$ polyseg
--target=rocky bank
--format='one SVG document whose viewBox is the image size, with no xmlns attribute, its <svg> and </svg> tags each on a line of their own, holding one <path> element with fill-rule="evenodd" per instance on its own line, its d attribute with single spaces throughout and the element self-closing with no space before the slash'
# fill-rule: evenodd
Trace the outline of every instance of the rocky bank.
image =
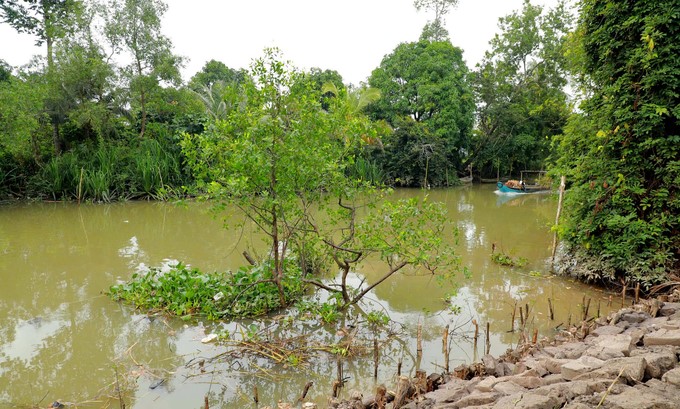
<svg viewBox="0 0 680 409">
<path fill-rule="evenodd" d="M 431 409 L 478 408 L 550 409 L 557 408 L 582 409 L 590 408 L 625 409 L 680 408 L 680 294 L 676 295 L 672 302 L 658 300 L 646 301 L 564 332 L 552 339 L 527 344 L 497 359 L 489 355 L 483 357 L 482 362 L 456 368 L 455 373 L 442 378 L 442 383 L 435 391 L 425 392 L 425 383 L 401 378 L 395 394 L 399 397 L 402 381 L 410 388 L 409 397 L 404 404 L 377 402 L 375 398 L 366 399 L 357 394 L 349 401 L 329 404 L 335 408 L 374 408 Z M 428 379 L 429 390 L 439 381 L 439 375 L 431 375 Z"/>
<path fill-rule="evenodd" d="M 623 409 L 680 408 L 680 367 L 677 362 L 680 355 L 680 303 L 655 300 L 624 309 L 559 336 L 553 340 L 525 346 L 498 359 L 488 356 L 483 357 L 481 365 L 472 367 L 481 374 L 468 380 L 453 377 L 438 389 L 416 398 L 401 408 L 489 408 L 542 409 L 565 408 L 575 409 L 598 408 Z M 467 369 L 458 367 L 457 374 L 464 375 Z"/>
</svg>

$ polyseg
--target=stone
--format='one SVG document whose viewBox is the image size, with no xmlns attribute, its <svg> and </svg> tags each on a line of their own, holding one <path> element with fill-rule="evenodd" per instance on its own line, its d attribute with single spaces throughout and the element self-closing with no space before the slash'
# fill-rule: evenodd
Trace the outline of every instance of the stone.
<svg viewBox="0 0 680 409">
<path fill-rule="evenodd" d="M 573 380 L 577 376 L 601 367 L 605 362 L 597 358 L 586 356 L 584 356 L 576 360 L 574 360 L 562 365 L 561 369 L 561 373 L 564 378 L 568 380 Z"/>
<path fill-rule="evenodd" d="M 672 319 L 665 322 L 659 327 L 672 330 L 676 329 L 680 329 L 680 320 L 676 319 Z"/>
<path fill-rule="evenodd" d="M 459 407 L 463 408 L 471 406 L 479 406 L 495 402 L 500 395 L 496 392 L 488 392 L 484 393 L 474 393 L 460 399 L 454 403 L 453 407 Z"/>
<path fill-rule="evenodd" d="M 632 357 L 611 359 L 603 363 L 602 367 L 582 373 L 571 379 L 574 380 L 589 380 L 603 378 L 616 379 L 619 375 L 630 384 L 641 382 L 645 375 L 646 361 L 644 357 L 640 356 L 638 357 Z"/>
<path fill-rule="evenodd" d="M 602 326 L 597 328 L 593 331 L 590 333 L 596 336 L 611 335 L 615 335 L 619 334 L 623 332 L 623 329 L 619 327 L 610 325 L 606 325 L 608 326 Z"/>
<path fill-rule="evenodd" d="M 670 401 L 665 397 L 657 394 L 652 391 L 644 391 L 634 388 L 629 388 L 618 394 L 611 394 L 607 395 L 605 402 L 610 404 L 617 408 L 626 409 L 677 409 L 679 403 Z"/>
<path fill-rule="evenodd" d="M 542 378 L 545 384 L 545 385 L 549 385 L 559 383 L 561 383 L 565 381 L 564 377 L 560 374 L 548 374 Z"/>
<path fill-rule="evenodd" d="M 544 381 L 540 378 L 536 377 L 516 375 L 511 377 L 507 377 L 509 381 L 525 388 L 530 389 L 534 389 L 544 385 Z"/>
<path fill-rule="evenodd" d="M 624 321 L 633 324 L 637 324 L 643 322 L 648 319 L 652 318 L 650 314 L 645 312 L 638 311 L 629 312 L 624 314 L 620 317 L 620 321 Z"/>
<path fill-rule="evenodd" d="M 597 345 L 599 346 L 594 346 L 588 349 L 585 354 L 599 359 L 604 361 L 625 356 L 621 350 L 606 347 Z"/>
<path fill-rule="evenodd" d="M 644 336 L 644 346 L 655 345 L 667 345 L 680 346 L 680 329 L 672 330 L 674 329 L 665 329 L 663 328 L 648 334 Z"/>
<path fill-rule="evenodd" d="M 482 363 L 484 364 L 485 370 L 488 375 L 495 375 L 496 373 L 497 362 L 495 358 L 489 354 L 487 354 L 482 357 Z"/>
<path fill-rule="evenodd" d="M 645 378 L 653 378 L 660 379 L 663 374 L 672 369 L 677 365 L 678 361 L 676 354 L 670 350 L 663 352 L 653 352 L 642 355 L 647 363 L 645 371 Z"/>
<path fill-rule="evenodd" d="M 545 358 L 542 363 L 545 368 L 552 374 L 561 374 L 561 366 L 571 361 L 566 359 L 550 358 Z"/>
<path fill-rule="evenodd" d="M 676 312 L 680 312 L 680 303 L 673 303 L 667 302 L 663 304 L 659 310 L 659 315 L 662 316 L 671 316 L 675 314 Z"/>
<path fill-rule="evenodd" d="M 512 395 L 518 393 L 526 392 L 527 389 L 512 382 L 506 381 L 504 382 L 499 382 L 494 385 L 493 390 L 500 393 L 504 395 Z"/>
<path fill-rule="evenodd" d="M 666 372 L 662 377 L 662 381 L 676 386 L 680 387 L 680 367 L 678 367 L 673 369 Z"/>
<path fill-rule="evenodd" d="M 478 383 L 475 387 L 478 391 L 483 392 L 490 392 L 492 391 L 495 384 L 501 382 L 494 376 L 488 376 L 490 377 L 485 378 Z"/>
<path fill-rule="evenodd" d="M 604 349 L 612 350 L 612 354 L 616 353 L 613 351 L 619 351 L 625 356 L 629 356 L 631 351 L 635 346 L 633 340 L 631 336 L 626 334 L 619 334 L 615 335 L 603 336 L 597 338 L 593 343 L 593 347 L 600 347 Z"/>
<path fill-rule="evenodd" d="M 562 406 L 566 400 L 558 396 L 550 396 L 537 395 L 529 393 L 521 393 L 500 398 L 492 408 L 505 409 L 509 408 L 518 409 L 551 409 Z"/>
</svg>

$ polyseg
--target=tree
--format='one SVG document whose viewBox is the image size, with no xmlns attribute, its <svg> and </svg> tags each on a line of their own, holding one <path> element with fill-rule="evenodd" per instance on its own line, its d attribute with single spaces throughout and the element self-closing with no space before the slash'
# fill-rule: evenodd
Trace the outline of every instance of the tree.
<svg viewBox="0 0 680 409">
<path fill-rule="evenodd" d="M 515 12 L 498 20 L 500 31 L 490 42 L 491 47 L 473 74 L 474 90 L 478 101 L 477 124 L 473 139 L 471 154 L 468 160 L 483 177 L 520 169 L 543 168 L 543 163 L 549 154 L 551 136 L 560 134 L 570 112 L 564 88 L 567 82 L 565 73 L 564 44 L 571 20 L 562 3 L 545 14 L 541 6 L 534 6 L 527 0 L 520 12 Z"/>
<path fill-rule="evenodd" d="M 441 41 L 447 41 L 449 38 L 448 32 L 445 28 L 445 23 L 444 16 L 449 13 L 449 9 L 457 6 L 459 0 L 414 0 L 414 5 L 418 11 L 424 9 L 434 11 L 435 15 L 435 19 L 430 21 L 423 27 L 423 32 L 421 36 L 421 40 Z"/>
<path fill-rule="evenodd" d="M 215 83 L 220 82 L 227 84 L 235 83 L 238 84 L 244 83 L 248 75 L 246 71 L 242 69 L 236 70 L 229 67 L 220 61 L 210 60 L 203 66 L 201 70 L 194 75 L 189 82 L 189 88 L 195 91 L 199 92 L 206 87 L 209 88 Z"/>
<path fill-rule="evenodd" d="M 0 82 L 0 157 L 5 163 L 13 162 L 24 165 L 31 160 L 36 163 L 40 161 L 43 149 L 43 142 L 40 137 L 43 133 L 41 128 L 50 121 L 44 109 L 44 99 L 47 92 L 47 85 L 43 76 L 37 74 L 27 75 L 21 73 L 16 76 L 11 77 L 6 81 Z M 49 146 L 49 138 L 46 142 Z"/>
<path fill-rule="evenodd" d="M 126 52 L 132 62 L 124 67 L 122 72 L 128 83 L 128 88 L 132 98 L 137 106 L 141 117 L 139 134 L 140 138 L 144 137 L 148 120 L 148 105 L 157 94 L 163 80 L 176 85 L 181 81 L 179 69 L 182 59 L 172 53 L 172 45 L 170 41 L 161 31 L 161 19 L 168 7 L 160 0 L 126 0 L 121 2 L 117 1 L 111 1 L 108 6 L 107 19 L 105 30 L 106 36 L 114 52 Z"/>
<path fill-rule="evenodd" d="M 9 81 L 12 75 L 12 68 L 4 60 L 0 59 L 0 82 L 4 82 Z"/>
<path fill-rule="evenodd" d="M 212 121 L 202 135 L 184 135 L 183 150 L 200 184 L 207 189 L 210 196 L 225 203 L 236 205 L 267 237 L 272 269 L 271 282 L 277 284 L 281 306 L 286 306 L 284 273 L 299 267 L 307 274 L 310 259 L 332 259 L 341 272 L 340 284 L 327 284 L 312 278 L 305 278 L 309 283 L 341 295 L 345 307 L 357 302 L 371 289 L 407 266 L 421 266 L 433 273 L 444 266 L 450 266 L 456 261 L 442 244 L 442 232 L 447 226 L 434 206 L 418 206 L 414 203 L 386 204 L 380 217 L 357 222 L 357 201 L 363 197 L 376 198 L 376 194 L 360 196 L 366 185 L 346 177 L 346 169 L 371 122 L 360 112 L 352 118 L 344 98 L 333 98 L 327 111 L 322 108 L 319 91 L 308 81 L 303 81 L 305 75 L 283 61 L 277 49 L 267 49 L 264 57 L 252 62 L 251 71 L 252 81 L 243 84 L 241 103 L 225 119 Z M 388 270 L 382 279 L 353 295 L 348 286 L 347 277 L 360 261 L 373 253 L 387 262 Z M 293 264 L 296 256 L 300 262 L 300 267 Z"/>
<path fill-rule="evenodd" d="M 36 36 L 36 45 L 46 44 L 47 52 L 47 73 L 49 81 L 56 84 L 57 80 L 53 72 L 54 64 L 54 45 L 57 40 L 65 37 L 74 30 L 78 16 L 82 11 L 82 2 L 77 0 L 0 0 L 0 9 L 2 13 L 3 21 L 9 24 L 19 32 Z M 52 136 L 55 153 L 60 154 L 63 148 L 59 128 L 60 122 L 59 113 L 54 110 L 55 105 L 49 98 L 46 102 L 49 112 L 51 107 Z"/>
<path fill-rule="evenodd" d="M 393 52 L 382 60 L 380 67 L 374 70 L 369 79 L 370 86 L 380 90 L 381 98 L 367 108 L 374 119 L 384 119 L 395 129 L 402 123 L 408 123 L 407 117 L 420 125 L 413 130 L 423 128 L 423 132 L 430 134 L 427 151 L 446 157 L 445 167 L 430 168 L 428 172 L 432 177 L 428 183 L 433 180 L 445 181 L 447 172 L 454 176 L 457 170 L 461 170 L 464 153 L 468 146 L 473 121 L 474 103 L 470 88 L 467 80 L 468 70 L 462 58 L 462 51 L 447 41 L 432 41 L 422 40 L 418 42 L 400 44 Z M 400 152 L 399 149 L 410 144 L 396 144 L 387 138 L 384 142 L 386 151 L 393 150 L 396 156 L 410 156 L 411 152 Z M 424 185 L 427 181 L 399 173 L 397 168 L 397 173 L 391 176 L 395 179 L 409 181 L 407 185 Z M 422 168 L 420 174 L 424 175 L 426 169 Z"/>
<path fill-rule="evenodd" d="M 675 1 L 606 2 L 599 0 L 583 0 L 580 6 L 579 28 L 581 72 L 588 80 L 584 85 L 592 84 L 589 98 L 581 105 L 582 115 L 575 116 L 561 141 L 561 156 L 557 171 L 573 166 L 572 185 L 565 206 L 568 215 L 561 227 L 573 253 L 581 261 L 578 265 L 591 267 L 590 271 L 577 271 L 586 278 L 634 280 L 648 286 L 680 272 L 680 217 L 680 109 L 680 58 L 680 18 Z"/>
<path fill-rule="evenodd" d="M 435 18 L 434 20 L 438 25 L 443 26 L 443 20 L 445 15 L 448 14 L 450 8 L 455 8 L 458 4 L 458 0 L 414 0 L 414 5 L 419 12 L 422 9 L 430 10 L 435 12 Z"/>
</svg>

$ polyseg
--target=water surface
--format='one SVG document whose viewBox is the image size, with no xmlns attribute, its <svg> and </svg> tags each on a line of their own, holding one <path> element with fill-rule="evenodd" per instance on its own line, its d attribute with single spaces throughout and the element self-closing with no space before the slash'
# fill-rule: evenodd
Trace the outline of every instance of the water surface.
<svg viewBox="0 0 680 409">
<path fill-rule="evenodd" d="M 244 263 L 240 252 L 262 253 L 261 237 L 249 229 L 226 229 L 211 215 L 205 203 L 189 203 L 184 206 L 151 202 L 131 202 L 102 205 L 62 203 L 25 203 L 0 206 L 0 408 L 43 407 L 56 400 L 85 408 L 118 407 L 118 386 L 129 408 L 199 408 L 208 394 L 212 407 L 231 408 L 252 407 L 253 386 L 257 386 L 262 407 L 280 400 L 294 401 L 308 380 L 316 382 L 307 397 L 325 406 L 336 371 L 336 357 L 321 353 L 301 366 L 272 366 L 262 360 L 221 358 L 205 365 L 202 375 L 196 362 L 225 353 L 224 347 L 200 342 L 217 324 L 149 316 L 112 301 L 101 293 L 144 266 L 161 266 L 175 259 L 207 271 L 233 269 Z M 477 359 L 485 344 L 481 334 L 477 351 L 472 347 L 473 319 L 479 323 L 481 332 L 488 321 L 491 329 L 491 353 L 497 355 L 518 342 L 519 313 L 511 333 L 511 315 L 515 304 L 531 308 L 526 333 L 554 334 L 554 327 L 579 318 L 584 295 L 592 299 L 591 313 L 599 304 L 604 314 L 608 296 L 586 286 L 550 274 L 551 231 L 556 209 L 555 198 L 546 193 L 509 197 L 495 195 L 493 184 L 429 191 L 430 200 L 443 202 L 461 235 L 455 247 L 473 276 L 469 279 L 459 278 L 459 294 L 450 300 L 451 290 L 426 277 L 395 276 L 370 293 L 364 309 L 386 311 L 403 333 L 401 340 L 383 347 L 377 383 L 394 384 L 397 362 L 403 361 L 403 373 L 412 373 L 417 366 L 429 372 L 440 372 L 444 364 L 441 338 L 445 324 L 453 330 L 449 367 Z M 346 390 L 373 388 L 373 360 L 371 355 L 344 361 L 344 374 L 349 378 Z M 292 324 L 301 333 L 314 333 L 332 342 L 342 342 L 341 324 L 325 328 L 311 321 Z M 500 267 L 490 259 L 492 249 L 529 260 L 523 268 Z M 382 275 L 381 265 L 367 263 L 355 283 L 364 277 L 369 284 Z M 417 362 L 415 336 L 419 322 L 423 327 L 423 358 Z M 396 197 L 424 196 L 422 190 L 396 190 Z M 555 320 L 548 320 L 548 297 L 555 305 Z M 460 314 L 452 314 L 447 300 L 459 306 Z M 218 324 L 234 331 L 240 323 Z M 250 372 L 254 366 L 264 369 L 256 373 Z"/>
</svg>

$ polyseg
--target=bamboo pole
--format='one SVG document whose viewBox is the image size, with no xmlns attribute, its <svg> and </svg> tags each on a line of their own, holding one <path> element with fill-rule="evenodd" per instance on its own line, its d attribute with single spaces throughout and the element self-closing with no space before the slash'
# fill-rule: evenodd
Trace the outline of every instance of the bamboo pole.
<svg viewBox="0 0 680 409">
<path fill-rule="evenodd" d="M 447 324 L 444 330 L 442 341 L 442 346 L 444 355 L 445 365 L 445 369 L 446 373 L 449 373 L 449 352 L 448 343 L 449 329 L 449 325 Z"/>
<path fill-rule="evenodd" d="M 558 226 L 562 210 L 563 201 L 566 184 L 566 176 L 562 175 L 560 179 L 559 196 L 558 201 L 558 205 L 555 222 L 555 228 Z M 551 268 L 554 272 L 554 265 L 556 252 L 558 241 L 558 237 L 557 230 L 555 230 L 553 237 L 552 251 L 551 262 Z"/>
</svg>

